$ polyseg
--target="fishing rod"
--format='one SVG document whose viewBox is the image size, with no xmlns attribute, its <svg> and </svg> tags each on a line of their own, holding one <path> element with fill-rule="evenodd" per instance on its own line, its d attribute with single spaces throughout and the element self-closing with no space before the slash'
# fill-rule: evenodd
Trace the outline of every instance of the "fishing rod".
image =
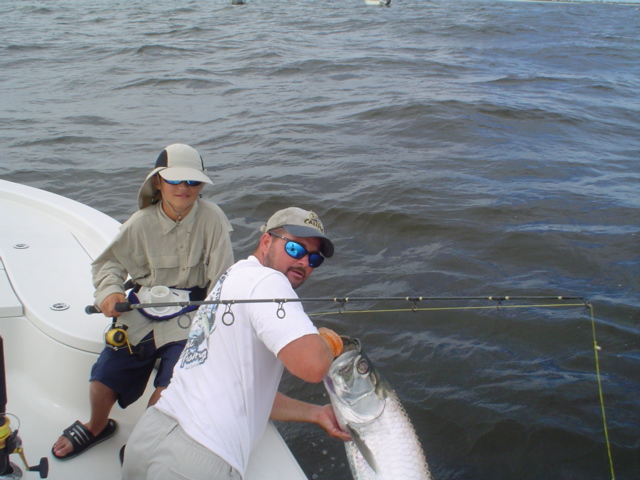
<svg viewBox="0 0 640 480">
<path fill-rule="evenodd" d="M 242 299 L 235 299 L 150 303 L 138 303 L 124 302 L 115 304 L 115 310 L 119 312 L 125 312 L 137 309 L 160 307 L 182 307 L 208 305 L 225 305 L 226 309 L 222 316 L 221 321 L 228 326 L 234 322 L 234 316 L 230 309 L 233 304 L 256 303 L 278 303 L 277 317 L 283 318 L 284 313 L 284 304 L 288 302 L 331 302 L 340 304 L 339 313 L 343 313 L 342 309 L 344 304 L 352 302 L 392 301 L 412 302 L 412 311 L 418 311 L 417 302 L 440 301 L 489 301 L 496 302 L 498 309 L 504 301 L 555 301 L 559 302 L 572 301 L 579 301 L 579 304 L 567 304 L 543 305 L 535 304 L 526 306 L 533 307 L 578 306 L 582 305 L 591 311 L 591 319 L 593 338 L 594 353 L 596 361 L 596 371 L 607 447 L 611 468 L 613 473 L 613 466 L 602 391 L 602 382 L 600 372 L 598 352 L 601 348 L 596 341 L 595 332 L 595 319 L 592 305 L 582 296 L 552 295 L 529 296 L 523 295 L 498 295 L 494 296 L 455 296 L 439 297 L 417 296 L 395 297 L 340 297 L 306 298 Z M 102 313 L 93 305 L 89 305 L 84 309 L 87 314 Z M 492 308 L 490 307 L 470 307 L 474 308 Z M 224 320 L 229 315 L 230 319 Z"/>
<path fill-rule="evenodd" d="M 493 301 L 499 304 L 505 301 L 521 300 L 532 301 L 536 300 L 579 301 L 587 305 L 583 296 L 550 295 L 544 296 L 515 296 L 505 295 L 503 296 L 459 296 L 437 297 L 417 296 L 395 297 L 331 297 L 309 298 L 283 298 L 261 299 L 234 299 L 166 302 L 148 303 L 140 303 L 122 302 L 115 305 L 115 310 L 122 313 L 138 309 L 170 307 L 184 307 L 208 305 L 223 305 L 228 306 L 236 304 L 257 303 L 276 303 L 281 306 L 286 303 L 297 302 L 330 302 L 337 303 L 342 306 L 347 303 L 356 302 L 387 301 L 400 301 L 409 302 L 415 305 L 419 302 L 432 301 Z M 99 309 L 93 305 L 89 305 L 84 309 L 87 314 L 101 313 Z"/>
</svg>

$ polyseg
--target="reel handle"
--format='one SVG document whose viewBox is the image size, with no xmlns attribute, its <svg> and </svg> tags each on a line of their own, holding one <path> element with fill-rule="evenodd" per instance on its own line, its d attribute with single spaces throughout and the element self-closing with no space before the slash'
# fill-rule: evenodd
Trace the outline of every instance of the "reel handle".
<svg viewBox="0 0 640 480">
<path fill-rule="evenodd" d="M 46 479 L 49 471 L 49 467 L 48 458 L 44 457 L 41 458 L 39 464 L 36 466 L 28 466 L 28 465 L 21 448 L 20 451 L 20 455 L 24 463 L 27 468 L 27 471 L 32 471 L 39 472 L 41 478 Z"/>
</svg>

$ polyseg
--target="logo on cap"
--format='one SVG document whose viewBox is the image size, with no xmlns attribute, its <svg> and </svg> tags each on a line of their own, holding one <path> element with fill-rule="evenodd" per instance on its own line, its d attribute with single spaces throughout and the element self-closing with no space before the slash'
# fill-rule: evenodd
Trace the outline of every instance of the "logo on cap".
<svg viewBox="0 0 640 480">
<path fill-rule="evenodd" d="M 310 212 L 309 214 L 309 218 L 304 220 L 304 223 L 313 227 L 319 230 L 323 233 L 324 233 L 323 225 L 318 217 L 314 212 Z"/>
</svg>

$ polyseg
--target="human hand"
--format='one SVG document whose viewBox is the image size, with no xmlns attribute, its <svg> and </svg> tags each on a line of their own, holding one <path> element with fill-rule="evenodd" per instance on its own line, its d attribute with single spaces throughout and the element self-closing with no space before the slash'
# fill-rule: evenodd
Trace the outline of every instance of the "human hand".
<svg viewBox="0 0 640 480">
<path fill-rule="evenodd" d="M 103 314 L 108 317 L 118 317 L 122 315 L 122 312 L 115 311 L 115 305 L 118 303 L 122 303 L 126 302 L 126 298 L 124 294 L 119 292 L 108 295 L 103 301 L 100 305 L 100 309 Z"/>
<path fill-rule="evenodd" d="M 349 433 L 342 430 L 336 417 L 332 407 L 329 403 L 328 405 L 322 406 L 317 416 L 316 423 L 320 426 L 332 437 L 345 441 L 350 441 L 352 439 Z"/>
</svg>

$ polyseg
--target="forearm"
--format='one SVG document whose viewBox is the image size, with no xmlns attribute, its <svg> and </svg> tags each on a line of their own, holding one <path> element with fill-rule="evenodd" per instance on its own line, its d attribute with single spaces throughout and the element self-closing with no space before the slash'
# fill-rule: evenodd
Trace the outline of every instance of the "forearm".
<svg viewBox="0 0 640 480">
<path fill-rule="evenodd" d="M 278 357 L 283 363 L 290 373 L 303 380 L 312 383 L 317 383 L 322 381 L 333 361 L 334 357 L 329 345 L 317 334 L 310 334 L 301 337 L 293 341 L 280 350 Z"/>
<path fill-rule="evenodd" d="M 270 417 L 271 420 L 284 421 L 292 421 L 314 423 L 318 425 L 322 428 L 331 436 L 340 440 L 347 441 L 351 439 L 350 435 L 341 429 L 331 405 L 325 405 L 323 406 L 311 404 L 294 399 L 278 392 L 274 401 Z"/>
<path fill-rule="evenodd" d="M 290 421 L 316 423 L 319 414 L 323 407 L 291 398 L 279 392 L 277 392 L 272 409 L 270 419 L 280 421 Z"/>
</svg>

